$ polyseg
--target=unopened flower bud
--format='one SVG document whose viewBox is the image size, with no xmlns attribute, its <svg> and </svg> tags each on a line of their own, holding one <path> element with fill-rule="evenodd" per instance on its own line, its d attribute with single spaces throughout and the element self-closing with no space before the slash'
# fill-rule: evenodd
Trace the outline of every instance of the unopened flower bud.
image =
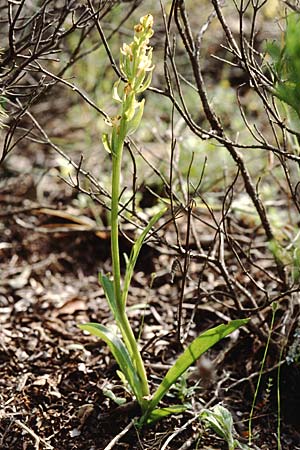
<svg viewBox="0 0 300 450">
<path fill-rule="evenodd" d="M 141 24 L 137 24 L 136 26 L 135 24 L 134 31 L 137 33 L 141 33 L 143 30 L 143 26 Z"/>
<path fill-rule="evenodd" d="M 142 24 L 144 28 L 152 28 L 153 24 L 153 16 L 150 14 L 144 16 L 140 19 L 140 23 Z"/>
</svg>

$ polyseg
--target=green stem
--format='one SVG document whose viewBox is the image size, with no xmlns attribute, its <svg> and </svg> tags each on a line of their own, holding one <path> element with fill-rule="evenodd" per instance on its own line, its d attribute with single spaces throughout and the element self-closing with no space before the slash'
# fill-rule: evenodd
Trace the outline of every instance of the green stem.
<svg viewBox="0 0 300 450">
<path fill-rule="evenodd" d="M 114 145 L 112 145 L 112 188 L 111 211 L 111 251 L 112 257 L 113 279 L 115 298 L 119 314 L 119 326 L 126 346 L 129 352 L 135 366 L 142 385 L 143 392 L 143 396 L 148 396 L 150 393 L 145 369 L 141 355 L 133 332 L 125 311 L 125 301 L 123 304 L 122 297 L 119 248 L 119 206 L 120 184 L 122 157 L 125 137 L 121 131 L 118 136 L 114 136 L 115 140 L 113 139 Z M 121 120 L 120 130 L 123 129 L 122 125 L 123 117 Z M 117 134 L 117 130 L 113 131 Z"/>
<path fill-rule="evenodd" d="M 256 401 L 258 395 L 259 389 L 261 382 L 262 377 L 266 359 L 269 348 L 269 347 L 274 326 L 275 318 L 277 307 L 277 303 L 273 301 L 272 306 L 272 315 L 270 327 L 268 335 L 267 341 L 262 360 L 260 369 L 257 383 L 255 392 L 249 417 L 248 428 L 248 439 L 249 447 L 252 443 L 252 423 L 254 412 Z"/>
<path fill-rule="evenodd" d="M 112 258 L 113 278 L 115 299 L 118 306 L 121 305 L 121 280 L 120 267 L 119 244 L 119 205 L 120 183 L 121 167 L 123 148 L 123 142 L 122 142 L 115 146 L 118 148 L 112 148 L 112 188 L 111 211 L 111 250 Z"/>
<path fill-rule="evenodd" d="M 150 392 L 145 369 L 141 354 L 138 348 L 137 342 L 133 332 L 127 316 L 123 309 L 121 316 L 121 331 L 124 339 L 129 344 L 132 355 L 131 355 L 137 371 L 138 375 L 140 379 L 143 393 L 143 396 L 149 396 Z"/>
<path fill-rule="evenodd" d="M 282 450 L 281 439 L 281 398 L 280 385 L 280 381 L 281 365 L 283 353 L 285 346 L 286 345 L 283 345 L 280 352 L 278 369 L 277 370 L 277 450 Z M 284 343 L 287 344 L 287 342 Z"/>
</svg>

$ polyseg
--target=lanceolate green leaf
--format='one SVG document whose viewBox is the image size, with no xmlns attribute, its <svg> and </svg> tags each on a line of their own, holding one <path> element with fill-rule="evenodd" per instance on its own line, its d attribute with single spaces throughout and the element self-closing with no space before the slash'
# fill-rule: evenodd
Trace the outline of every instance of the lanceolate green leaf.
<svg viewBox="0 0 300 450">
<path fill-rule="evenodd" d="M 83 330 L 87 331 L 93 335 L 98 337 L 102 339 L 109 347 L 115 359 L 130 385 L 140 405 L 144 403 L 141 385 L 138 375 L 135 370 L 128 352 L 126 348 L 121 339 L 106 327 L 100 324 L 94 323 L 87 323 L 78 326 Z"/>
<path fill-rule="evenodd" d="M 126 334 L 124 338 L 122 324 L 122 312 L 124 311 L 120 311 L 120 305 L 117 304 L 115 297 L 113 281 L 105 275 L 100 272 L 98 275 L 99 277 L 99 281 L 102 286 L 104 290 L 107 301 L 111 311 L 113 314 L 114 318 L 116 321 L 117 325 L 122 333 L 126 346 L 127 346 L 128 343 L 126 339 Z M 129 347 L 126 348 L 130 348 L 130 345 Z"/>
<path fill-rule="evenodd" d="M 168 416 L 172 414 L 179 414 L 184 412 L 187 410 L 187 406 L 183 405 L 174 405 L 172 406 L 163 408 L 159 408 L 155 409 L 151 412 L 147 418 L 146 423 L 148 425 L 150 425 L 163 418 Z"/>
<path fill-rule="evenodd" d="M 187 410 L 187 406 L 183 405 L 174 405 L 172 406 L 163 408 L 159 408 L 155 409 L 151 412 L 147 418 L 146 422 L 147 426 L 159 420 L 172 414 L 179 414 Z"/>
<path fill-rule="evenodd" d="M 113 282 L 105 275 L 104 276 L 101 272 L 98 274 L 99 280 L 99 281 L 104 290 L 105 295 L 108 303 L 111 310 L 114 315 L 114 318 L 118 321 L 119 317 L 119 313 L 117 304 L 115 298 Z"/>
<path fill-rule="evenodd" d="M 99 277 L 99 281 L 102 286 L 104 290 L 107 301 L 111 311 L 112 312 L 117 325 L 123 337 L 124 342 L 127 349 L 129 353 L 130 357 L 132 357 L 133 353 L 126 331 L 124 331 L 124 323 L 122 319 L 122 314 L 125 311 L 120 311 L 120 306 L 123 308 L 123 305 L 119 305 L 117 303 L 115 297 L 113 281 L 105 275 L 100 272 L 98 275 Z"/>
<path fill-rule="evenodd" d="M 137 259 L 144 241 L 147 235 L 153 226 L 166 211 L 166 208 L 164 208 L 153 216 L 146 228 L 143 231 L 133 246 L 131 252 L 130 257 L 127 263 L 126 272 L 124 280 L 124 283 L 122 295 L 122 302 L 124 306 L 125 306 L 129 288 L 134 269 Z"/>
<path fill-rule="evenodd" d="M 149 413 L 153 410 L 169 389 L 184 372 L 206 351 L 218 342 L 241 326 L 246 324 L 250 319 L 241 319 L 232 321 L 227 324 L 223 324 L 206 331 L 199 336 L 192 342 L 169 370 L 159 386 L 149 404 L 148 409 Z"/>
<path fill-rule="evenodd" d="M 127 263 L 126 272 L 124 282 L 122 300 L 123 298 L 123 305 L 126 301 L 127 295 L 136 262 L 142 246 L 145 239 L 152 227 L 166 211 L 166 208 L 164 208 L 153 216 L 146 227 L 133 245 L 129 259 Z"/>
</svg>

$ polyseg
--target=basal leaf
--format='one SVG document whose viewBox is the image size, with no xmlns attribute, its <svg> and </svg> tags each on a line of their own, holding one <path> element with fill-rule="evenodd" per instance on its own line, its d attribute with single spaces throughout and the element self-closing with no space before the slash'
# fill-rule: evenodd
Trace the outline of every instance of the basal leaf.
<svg viewBox="0 0 300 450">
<path fill-rule="evenodd" d="M 101 338 L 109 347 L 115 359 L 127 380 L 139 403 L 142 404 L 144 401 L 143 397 L 141 384 L 137 373 L 135 370 L 132 362 L 128 352 L 122 340 L 106 327 L 100 324 L 94 323 L 79 324 L 79 328 L 90 333 L 95 336 Z"/>
<path fill-rule="evenodd" d="M 182 405 L 174 405 L 172 406 L 163 408 L 159 408 L 155 409 L 151 412 L 147 418 L 146 423 L 148 425 L 152 424 L 157 421 L 172 414 L 179 414 L 186 411 L 187 407 L 188 406 Z"/>
<path fill-rule="evenodd" d="M 134 359 L 135 350 L 133 349 L 125 327 L 124 326 L 125 306 L 124 304 L 118 305 L 115 298 L 114 290 L 114 286 L 112 280 L 105 275 L 99 273 L 99 281 L 103 287 L 108 304 L 112 312 L 117 325 L 122 335 L 125 346 L 128 352 L 130 358 Z"/>
<path fill-rule="evenodd" d="M 250 319 L 241 319 L 232 321 L 227 324 L 223 324 L 206 331 L 196 338 L 186 349 L 169 370 L 159 386 L 149 404 L 148 412 L 152 411 L 167 392 L 169 389 L 186 370 L 206 351 L 218 342 L 238 328 L 246 324 Z"/>
</svg>

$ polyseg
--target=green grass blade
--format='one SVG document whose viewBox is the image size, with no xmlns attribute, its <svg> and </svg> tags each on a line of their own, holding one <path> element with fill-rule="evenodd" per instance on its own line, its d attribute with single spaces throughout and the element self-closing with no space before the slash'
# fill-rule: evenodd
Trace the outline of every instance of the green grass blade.
<svg viewBox="0 0 300 450">
<path fill-rule="evenodd" d="M 125 377 L 132 389 L 140 405 L 144 403 L 144 402 L 140 380 L 132 362 L 129 354 L 122 340 L 106 327 L 100 324 L 94 323 L 79 324 L 79 328 L 85 331 L 87 331 L 91 334 L 100 338 L 108 345 L 114 357 Z"/>
<path fill-rule="evenodd" d="M 148 415 L 154 409 L 169 389 L 186 370 L 206 351 L 222 339 L 240 327 L 246 324 L 250 319 L 241 319 L 232 321 L 227 324 L 223 324 L 206 331 L 196 338 L 186 349 L 169 370 L 159 386 L 149 404 L 148 411 Z"/>
<path fill-rule="evenodd" d="M 144 241 L 147 235 L 153 226 L 160 218 L 166 212 L 166 208 L 164 208 L 153 216 L 146 228 L 143 231 L 134 244 L 127 264 L 122 295 L 122 302 L 124 306 L 125 306 L 129 288 L 134 269 L 137 259 Z"/>
</svg>

